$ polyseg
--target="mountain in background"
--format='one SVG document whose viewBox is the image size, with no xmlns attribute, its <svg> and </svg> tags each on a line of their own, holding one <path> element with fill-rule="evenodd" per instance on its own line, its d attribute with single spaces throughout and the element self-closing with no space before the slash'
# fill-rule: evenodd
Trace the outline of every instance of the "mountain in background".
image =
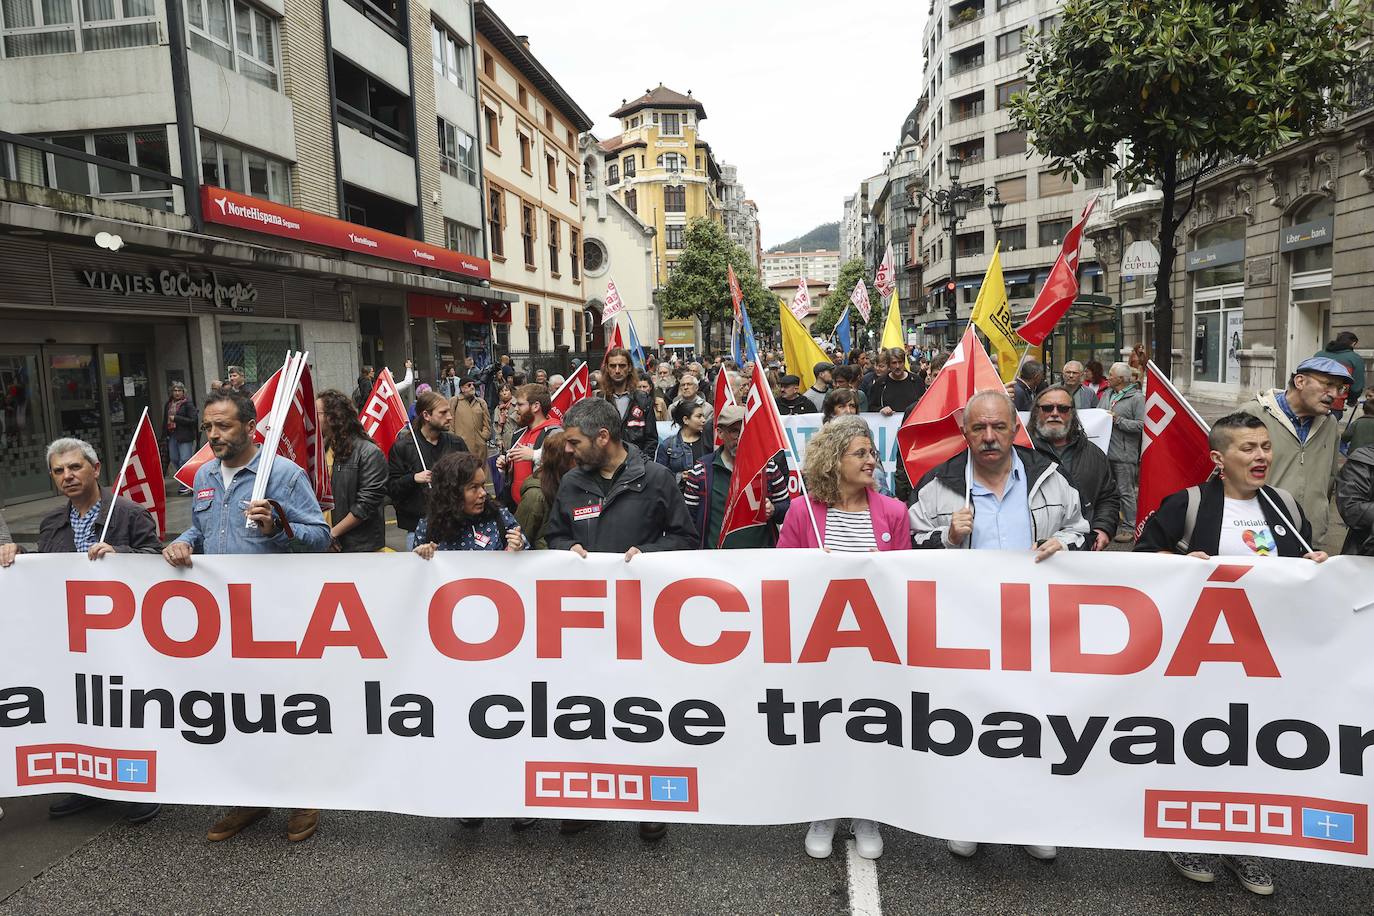
<svg viewBox="0 0 1374 916">
<path fill-rule="evenodd" d="M 839 231 L 840 225 L 838 221 L 821 224 L 803 235 L 768 249 L 769 252 L 832 250 L 839 250 Z"/>
</svg>

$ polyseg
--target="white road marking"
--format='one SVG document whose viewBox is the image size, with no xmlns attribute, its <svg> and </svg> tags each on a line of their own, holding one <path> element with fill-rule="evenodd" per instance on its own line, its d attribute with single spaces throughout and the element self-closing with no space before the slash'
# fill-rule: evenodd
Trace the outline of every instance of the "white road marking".
<svg viewBox="0 0 1374 916">
<path fill-rule="evenodd" d="M 846 842 L 848 874 L 848 889 L 850 905 L 850 911 L 853 916 L 881 916 L 882 912 L 876 864 L 874 860 L 866 859 L 858 854 L 856 844 L 852 838 Z"/>
</svg>

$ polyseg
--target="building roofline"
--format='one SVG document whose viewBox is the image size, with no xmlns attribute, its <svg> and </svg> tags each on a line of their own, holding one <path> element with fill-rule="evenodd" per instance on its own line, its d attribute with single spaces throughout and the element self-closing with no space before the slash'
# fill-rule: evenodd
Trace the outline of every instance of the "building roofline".
<svg viewBox="0 0 1374 916">
<path fill-rule="evenodd" d="M 484 0 L 475 0 L 473 5 L 477 31 L 484 37 L 504 56 L 516 66 L 531 83 L 555 105 L 562 114 L 572 120 L 574 128 L 579 132 L 590 130 L 594 125 L 591 119 L 533 55 L 525 42 L 508 27 Z"/>
</svg>

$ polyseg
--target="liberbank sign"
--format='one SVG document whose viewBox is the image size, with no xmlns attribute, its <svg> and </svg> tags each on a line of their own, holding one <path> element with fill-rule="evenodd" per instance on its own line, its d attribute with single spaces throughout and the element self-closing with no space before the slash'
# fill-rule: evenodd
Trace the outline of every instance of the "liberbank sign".
<svg viewBox="0 0 1374 916">
<path fill-rule="evenodd" d="M 490 279 L 490 262 L 481 258 L 337 219 L 293 208 L 213 186 L 206 186 L 201 189 L 203 218 L 208 222 L 435 269 L 475 279 Z"/>
</svg>

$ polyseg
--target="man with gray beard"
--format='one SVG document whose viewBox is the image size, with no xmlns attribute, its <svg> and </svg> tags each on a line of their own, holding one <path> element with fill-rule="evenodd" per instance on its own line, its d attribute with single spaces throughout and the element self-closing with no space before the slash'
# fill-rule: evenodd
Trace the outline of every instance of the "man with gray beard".
<svg viewBox="0 0 1374 916">
<path fill-rule="evenodd" d="M 1084 518 L 1089 520 L 1093 536 L 1085 542 L 1085 549 L 1103 550 L 1117 532 L 1120 504 L 1115 478 L 1106 456 L 1089 438 L 1078 420 L 1075 393 L 1069 386 L 1051 386 L 1036 396 L 1029 415 L 1029 431 L 1035 450 L 1056 462 L 1061 473 L 1078 492 Z"/>
</svg>

